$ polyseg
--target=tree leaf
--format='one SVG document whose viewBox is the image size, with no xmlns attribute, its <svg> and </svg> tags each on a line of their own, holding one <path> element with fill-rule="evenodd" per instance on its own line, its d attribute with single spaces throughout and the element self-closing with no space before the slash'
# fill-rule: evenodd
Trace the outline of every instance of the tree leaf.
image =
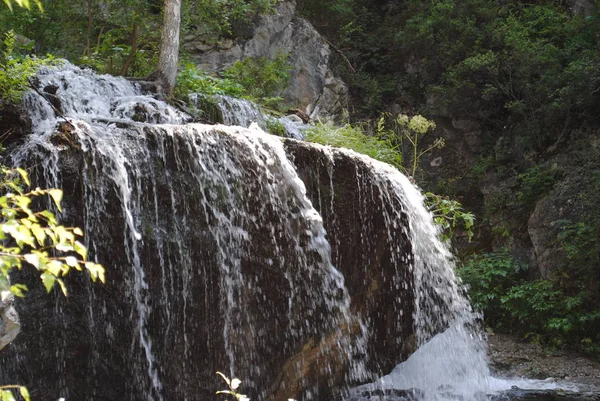
<svg viewBox="0 0 600 401">
<path fill-rule="evenodd" d="M 22 386 L 20 388 L 20 393 L 24 400 L 26 401 L 30 401 L 30 395 L 26 387 Z"/>
<path fill-rule="evenodd" d="M 40 246 L 43 246 L 46 238 L 46 233 L 45 229 L 40 226 L 36 224 L 31 227 L 31 231 L 33 235 L 34 235 Z"/>
<path fill-rule="evenodd" d="M 40 260 L 39 255 L 35 254 L 25 254 L 24 257 L 26 261 L 38 269 L 40 268 Z"/>
<path fill-rule="evenodd" d="M 71 267 L 78 267 L 79 265 L 77 258 L 76 258 L 72 256 L 67 256 L 65 259 L 66 264 Z"/>
<path fill-rule="evenodd" d="M 46 272 L 41 274 L 41 278 L 44 285 L 48 293 L 51 291 L 56 281 L 56 276 L 50 273 Z"/>
<path fill-rule="evenodd" d="M 22 168 L 16 168 L 16 170 L 20 175 L 23 180 L 27 185 L 28 186 L 30 186 L 30 182 L 29 177 L 27 171 Z M 6 3 L 6 0 L 5 1 Z"/>
<path fill-rule="evenodd" d="M 59 189 L 50 189 L 49 191 L 48 189 L 48 193 L 53 199 L 55 204 L 58 209 L 58 210 L 62 212 L 61 205 L 60 205 L 63 195 L 63 191 Z"/>
<path fill-rule="evenodd" d="M 68 295 L 68 291 L 66 286 L 63 280 L 57 278 L 56 281 L 59 285 L 61 289 L 61 290 L 65 297 L 69 296 Z"/>
</svg>

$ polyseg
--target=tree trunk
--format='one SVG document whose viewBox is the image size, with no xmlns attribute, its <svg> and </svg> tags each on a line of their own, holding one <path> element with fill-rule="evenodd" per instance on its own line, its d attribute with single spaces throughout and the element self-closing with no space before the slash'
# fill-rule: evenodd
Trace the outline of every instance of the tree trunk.
<svg viewBox="0 0 600 401">
<path fill-rule="evenodd" d="M 88 19 L 87 30 L 86 47 L 84 53 L 84 55 L 89 57 L 91 54 L 91 40 L 93 25 L 93 15 L 92 0 L 88 0 L 87 3 L 87 15 Z"/>
<path fill-rule="evenodd" d="M 166 97 L 171 97 L 174 89 L 176 80 L 178 63 L 179 41 L 181 17 L 181 0 L 165 0 L 164 18 L 163 23 L 159 59 L 157 68 L 151 76 L 152 80 L 156 80 L 162 93 Z"/>
<path fill-rule="evenodd" d="M 120 70 L 120 75 L 124 76 L 127 75 L 129 69 L 131 65 L 135 59 L 135 56 L 137 51 L 137 47 L 138 33 L 139 23 L 135 22 L 133 26 L 131 37 L 131 48 L 130 53 L 122 67 L 121 72 Z"/>
</svg>

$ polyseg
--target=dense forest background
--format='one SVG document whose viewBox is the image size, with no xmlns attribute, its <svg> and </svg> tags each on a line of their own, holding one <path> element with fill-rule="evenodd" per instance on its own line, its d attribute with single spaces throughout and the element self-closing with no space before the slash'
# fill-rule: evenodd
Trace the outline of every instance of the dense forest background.
<svg viewBox="0 0 600 401">
<path fill-rule="evenodd" d="M 484 311 L 487 325 L 495 330 L 512 332 L 550 347 L 572 346 L 597 356 L 600 350 L 600 210 L 595 204 L 600 188 L 600 14 L 597 2 L 540 1 L 428 0 L 298 0 L 297 12 L 312 23 L 333 49 L 332 69 L 350 86 L 349 123 L 372 123 L 385 116 L 420 114 L 436 122 L 436 134 L 424 137 L 426 147 L 442 136 L 447 146 L 425 154 L 415 177 L 423 189 L 456 199 L 477 216 L 476 234 L 471 242 L 458 233 L 455 243 L 460 274 L 470 287 L 474 305 Z M 65 1 L 43 2 L 45 9 L 0 8 L 1 34 L 16 33 L 10 42 L 5 40 L 3 50 L 23 54 L 51 54 L 108 74 L 145 77 L 156 67 L 160 37 L 162 1 L 107 0 Z M 181 65 L 190 64 L 184 40 L 189 33 L 209 44 L 245 40 L 263 15 L 275 12 L 274 0 L 183 1 Z M 244 77 L 246 85 L 231 84 L 240 95 L 263 82 L 244 74 L 244 70 L 266 71 L 246 63 L 220 77 Z M 271 75 L 286 68 L 279 59 Z"/>
</svg>

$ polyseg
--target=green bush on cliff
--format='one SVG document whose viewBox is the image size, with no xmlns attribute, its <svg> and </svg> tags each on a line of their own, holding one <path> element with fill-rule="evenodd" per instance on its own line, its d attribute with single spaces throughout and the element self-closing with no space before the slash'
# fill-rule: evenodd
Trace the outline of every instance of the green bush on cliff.
<svg viewBox="0 0 600 401">
<path fill-rule="evenodd" d="M 250 57 L 235 63 L 223 72 L 221 78 L 209 74 L 196 68 L 193 63 L 186 63 L 179 71 L 175 90 L 177 97 L 184 98 L 191 93 L 201 93 L 208 96 L 217 95 L 226 95 L 251 100 L 265 106 L 277 109 L 283 100 L 280 96 L 287 87 L 289 81 L 291 66 L 287 61 L 288 55 L 280 52 L 273 61 L 263 57 Z"/>
<path fill-rule="evenodd" d="M 569 277 L 567 271 L 553 273 L 549 279 L 526 281 L 527 267 L 513 258 L 506 250 L 499 250 L 491 253 L 474 256 L 457 269 L 458 274 L 467 286 L 469 295 L 474 308 L 483 312 L 486 325 L 502 332 L 511 332 L 543 345 L 558 348 L 568 345 L 596 355 L 600 354 L 600 308 L 597 303 L 598 289 L 588 287 L 589 280 Z"/>
<path fill-rule="evenodd" d="M 175 92 L 176 96 L 180 98 L 185 98 L 192 93 L 199 93 L 210 96 L 215 95 L 226 95 L 236 97 L 242 97 L 245 93 L 244 87 L 240 84 L 230 79 L 216 77 L 196 68 L 193 63 L 185 63 L 179 70 Z"/>
<path fill-rule="evenodd" d="M 15 36 L 14 32 L 10 31 L 6 34 L 2 44 L 2 51 L 0 54 L 0 104 L 5 103 L 15 104 L 19 102 L 24 93 L 29 87 L 29 81 L 36 73 L 40 67 L 56 64 L 56 62 L 50 55 L 43 59 L 39 59 L 34 56 L 21 56 L 15 52 Z"/>
<path fill-rule="evenodd" d="M 280 97 L 288 86 L 292 67 L 288 60 L 289 55 L 281 52 L 273 59 L 269 59 L 265 57 L 249 57 L 241 61 L 238 61 L 224 71 L 222 75 L 226 78 L 241 85 L 245 90 L 244 97 L 262 104 L 266 106 L 277 108 L 277 105 L 282 103 L 282 98 Z"/>
<path fill-rule="evenodd" d="M 387 163 L 399 169 L 403 170 L 402 155 L 401 151 L 388 139 L 383 139 L 366 135 L 360 127 L 348 124 L 341 126 L 337 126 L 332 123 L 322 123 L 320 122 L 306 131 L 306 140 L 325 145 L 350 149 L 362 154 L 368 155 L 374 159 Z"/>
</svg>

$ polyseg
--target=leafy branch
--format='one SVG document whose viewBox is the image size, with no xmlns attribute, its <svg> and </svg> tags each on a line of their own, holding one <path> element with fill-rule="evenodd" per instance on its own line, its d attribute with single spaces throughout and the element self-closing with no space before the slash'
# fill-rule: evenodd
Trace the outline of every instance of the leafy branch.
<svg viewBox="0 0 600 401">
<path fill-rule="evenodd" d="M 9 275 L 13 269 L 21 269 L 25 264 L 35 267 L 40 273 L 40 278 L 48 293 L 57 283 L 65 296 L 69 293 L 62 278 L 73 268 L 79 271 L 87 270 L 92 280 L 105 282 L 105 270 L 101 265 L 87 260 L 87 249 L 78 239 L 83 236 L 82 229 L 75 227 L 66 227 L 59 224 L 54 214 L 48 210 L 32 211 L 31 204 L 35 198 L 49 196 L 58 210 L 61 211 L 62 189 L 36 189 L 26 192 L 23 187 L 31 185 L 26 170 L 1 167 L 3 179 L 0 188 L 7 192 L 0 198 L 0 264 L 0 290 L 3 300 L 10 293 L 22 297 L 27 288 L 24 284 L 17 283 L 11 285 Z"/>
</svg>

